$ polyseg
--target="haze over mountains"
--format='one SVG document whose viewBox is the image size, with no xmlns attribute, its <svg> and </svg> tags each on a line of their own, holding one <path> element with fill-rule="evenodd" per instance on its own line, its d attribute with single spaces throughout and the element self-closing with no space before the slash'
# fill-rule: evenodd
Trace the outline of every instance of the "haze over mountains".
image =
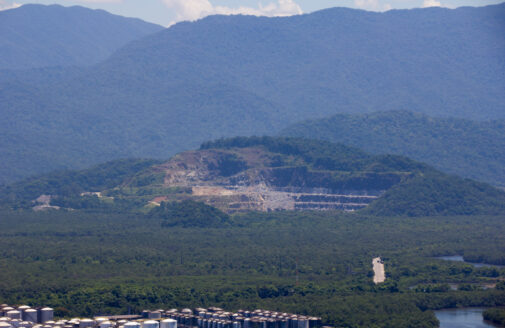
<svg viewBox="0 0 505 328">
<path fill-rule="evenodd" d="M 474 119 L 505 119 L 505 79 L 503 75 L 505 44 L 502 31 L 505 24 L 505 4 L 494 6 L 451 10 L 440 8 L 375 13 L 339 8 L 286 18 L 263 18 L 244 16 L 212 16 L 193 23 L 182 23 L 132 42 L 101 63 L 88 68 L 60 68 L 2 72 L 0 76 L 0 101 L 4 118 L 0 124 L 0 150 L 4 156 L 0 169 L 0 183 L 59 168 L 82 168 L 92 164 L 119 157 L 144 157 L 167 158 L 174 153 L 196 147 L 203 141 L 226 136 L 276 134 L 290 124 L 309 118 L 319 118 L 340 113 L 361 113 L 379 110 L 405 109 L 437 116 L 451 116 Z M 68 10 L 58 7 L 41 7 L 45 10 Z"/>
<path fill-rule="evenodd" d="M 82 7 L 64 7 L 57 5 L 46 6 L 29 4 L 15 9 L 0 11 L 0 69 L 22 69 L 49 66 L 91 65 L 104 60 L 120 47 L 131 41 L 152 33 L 160 31 L 163 27 L 136 19 L 113 15 L 101 10 L 93 10 Z"/>
</svg>

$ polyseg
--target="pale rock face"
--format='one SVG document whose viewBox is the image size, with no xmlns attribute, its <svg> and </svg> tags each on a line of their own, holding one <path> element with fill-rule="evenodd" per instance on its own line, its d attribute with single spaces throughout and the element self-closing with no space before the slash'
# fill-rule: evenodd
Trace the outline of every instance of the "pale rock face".
<svg viewBox="0 0 505 328">
<path fill-rule="evenodd" d="M 319 188 L 307 187 L 301 182 L 294 187 L 285 183 L 298 180 L 303 181 L 304 170 L 292 170 L 284 172 L 275 165 L 272 154 L 259 147 L 251 147 L 233 151 L 227 150 L 209 150 L 191 151 L 179 154 L 167 162 L 152 169 L 164 175 L 163 188 L 184 187 L 190 188 L 191 192 L 188 198 L 203 202 L 229 213 L 252 210 L 263 211 L 316 209 L 324 210 L 331 209 L 339 209 L 351 211 L 366 207 L 369 203 L 377 198 L 377 193 L 366 194 L 358 194 L 332 191 L 322 186 Z M 150 204 L 158 205 L 163 201 L 175 200 L 168 195 L 151 199 Z M 233 168 L 231 172 L 227 172 L 223 167 L 225 162 L 229 163 Z"/>
</svg>

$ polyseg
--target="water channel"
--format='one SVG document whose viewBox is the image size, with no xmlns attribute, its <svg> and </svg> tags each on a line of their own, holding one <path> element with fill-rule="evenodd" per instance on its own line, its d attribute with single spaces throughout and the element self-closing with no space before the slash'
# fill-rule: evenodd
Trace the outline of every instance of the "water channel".
<svg viewBox="0 0 505 328">
<path fill-rule="evenodd" d="M 484 321 L 482 314 L 485 309 L 481 308 L 464 308 L 460 309 L 449 309 L 434 311 L 440 323 L 440 328 L 479 328 L 500 327 L 488 322 Z M 436 259 L 449 261 L 462 262 L 470 264 L 477 268 L 486 267 L 492 267 L 501 268 L 505 267 L 501 265 L 494 265 L 483 263 L 472 263 L 464 260 L 463 256 L 456 255 L 454 256 L 444 256 L 436 257 Z"/>
<path fill-rule="evenodd" d="M 436 316 L 440 322 L 440 328 L 481 328 L 500 327 L 494 325 L 491 323 L 484 321 L 482 314 L 485 309 L 481 308 L 463 308 L 461 309 L 447 309 L 443 310 L 435 311 Z"/>
<path fill-rule="evenodd" d="M 484 263 L 476 263 L 468 262 L 464 260 L 463 256 L 457 255 L 453 255 L 455 256 L 443 256 L 435 257 L 435 259 L 444 260 L 449 261 L 462 262 L 473 265 L 474 267 L 479 268 L 484 267 L 488 267 L 505 268 L 505 266 L 501 265 L 496 265 Z"/>
</svg>

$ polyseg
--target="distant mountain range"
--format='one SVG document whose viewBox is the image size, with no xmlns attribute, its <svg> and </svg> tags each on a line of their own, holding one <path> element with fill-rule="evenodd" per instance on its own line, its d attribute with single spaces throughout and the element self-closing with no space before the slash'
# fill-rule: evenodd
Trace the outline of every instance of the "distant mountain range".
<svg viewBox="0 0 505 328">
<path fill-rule="evenodd" d="M 23 69 L 50 66 L 92 65 L 104 60 L 119 48 L 132 41 L 146 35 L 160 31 L 163 27 L 143 21 L 139 19 L 127 18 L 110 14 L 102 10 L 93 10 L 82 7 L 64 7 L 57 5 L 49 6 L 29 4 L 15 9 L 0 11 L 0 69 Z"/>
<path fill-rule="evenodd" d="M 505 40 L 502 33 L 505 22 L 505 4 L 478 8 L 398 10 L 382 13 L 336 8 L 305 15 L 282 18 L 238 16 L 212 16 L 193 23 L 182 23 L 132 42 L 116 52 L 104 62 L 88 68 L 63 68 L 0 72 L 0 97 L 3 119 L 0 123 L 0 152 L 4 155 L 0 170 L 0 183 L 53 169 L 77 168 L 120 157 L 144 157 L 165 158 L 180 151 L 195 148 L 203 141 L 227 136 L 275 134 L 291 124 L 307 119 L 319 118 L 340 113 L 361 113 L 379 110 L 404 109 L 440 116 L 451 116 L 475 119 L 496 119 L 505 117 L 505 82 L 503 71 L 505 60 Z M 50 6 L 48 10 L 61 10 Z"/>
<path fill-rule="evenodd" d="M 505 187 L 505 120 L 479 122 L 461 119 L 449 118 L 435 118 L 421 114 L 404 111 L 389 111 L 358 115 L 340 114 L 327 118 L 316 120 L 309 120 L 294 124 L 280 133 L 285 136 L 312 138 L 351 145 L 375 154 L 399 154 L 427 163 L 445 172 L 456 174 L 465 177 L 487 182 L 496 186 Z"/>
<path fill-rule="evenodd" d="M 149 211 L 165 202 L 195 201 L 202 202 L 230 213 L 241 211 L 310 210 L 325 209 L 356 210 L 376 215 L 393 216 L 425 216 L 446 215 L 505 214 L 505 193 L 489 185 L 444 174 L 426 165 L 401 156 L 385 155 L 370 155 L 358 149 L 322 141 L 292 138 L 254 137 L 241 137 L 204 143 L 199 150 L 181 153 L 162 163 L 144 160 L 127 160 L 111 162 L 82 171 L 56 173 L 23 181 L 0 189 L 0 205 L 17 208 L 33 208 L 48 207 L 80 209 L 106 208 L 118 210 Z"/>
</svg>

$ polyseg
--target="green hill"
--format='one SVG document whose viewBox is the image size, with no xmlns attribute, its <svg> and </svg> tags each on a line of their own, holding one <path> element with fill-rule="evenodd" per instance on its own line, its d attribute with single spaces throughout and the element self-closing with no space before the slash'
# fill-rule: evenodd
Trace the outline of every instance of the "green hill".
<svg viewBox="0 0 505 328">
<path fill-rule="evenodd" d="M 207 207 L 192 206 L 188 201 L 202 202 L 229 213 L 254 211 L 319 210 L 332 210 L 361 211 L 381 216 L 419 216 L 493 214 L 505 214 L 505 193 L 487 184 L 444 174 L 429 166 L 401 156 L 389 155 L 370 155 L 358 149 L 330 142 L 295 138 L 253 137 L 238 137 L 204 143 L 199 150 L 181 153 L 164 162 L 142 161 L 124 161 L 114 162 L 83 171 L 56 173 L 22 182 L 3 188 L 0 193 L 4 205 L 18 207 L 33 207 L 32 201 L 41 195 L 51 195 L 51 205 L 72 209 L 101 208 L 153 211 L 153 215 L 164 217 L 173 224 L 187 225 L 187 217 L 211 217 L 218 222 L 227 218 Z M 183 201 L 184 206 L 169 206 L 165 204 Z M 98 196 L 89 193 L 82 196 L 82 192 L 101 192 Z M 192 214 L 191 207 L 198 211 Z"/>
<path fill-rule="evenodd" d="M 473 215 L 483 213 L 494 215 L 504 214 L 505 193 L 486 184 L 436 172 L 432 172 L 415 177 L 393 187 L 363 211 L 381 216 L 423 216 L 446 215 Z"/>
<path fill-rule="evenodd" d="M 295 137 L 303 137 L 338 142 L 358 147 L 370 153 L 379 154 L 385 153 L 403 155 L 419 161 L 427 163 L 442 171 L 485 182 L 501 187 L 505 187 L 505 128 L 505 120 L 480 122 L 454 118 L 437 118 L 406 111 L 389 111 L 358 115 L 339 114 L 325 119 L 309 120 L 294 124 L 282 131 L 280 135 Z"/>
<path fill-rule="evenodd" d="M 133 159 L 126 159 L 122 160 L 117 160 L 94 166 L 84 170 L 64 171 L 59 171 L 26 179 L 6 186 L 0 186 L 0 205 L 10 205 L 15 204 L 19 206 L 31 206 L 33 200 L 42 195 L 55 195 L 67 197 L 80 197 L 81 193 L 88 192 L 97 192 L 114 187 L 129 179 L 140 171 L 159 162 L 155 160 Z"/>
</svg>

